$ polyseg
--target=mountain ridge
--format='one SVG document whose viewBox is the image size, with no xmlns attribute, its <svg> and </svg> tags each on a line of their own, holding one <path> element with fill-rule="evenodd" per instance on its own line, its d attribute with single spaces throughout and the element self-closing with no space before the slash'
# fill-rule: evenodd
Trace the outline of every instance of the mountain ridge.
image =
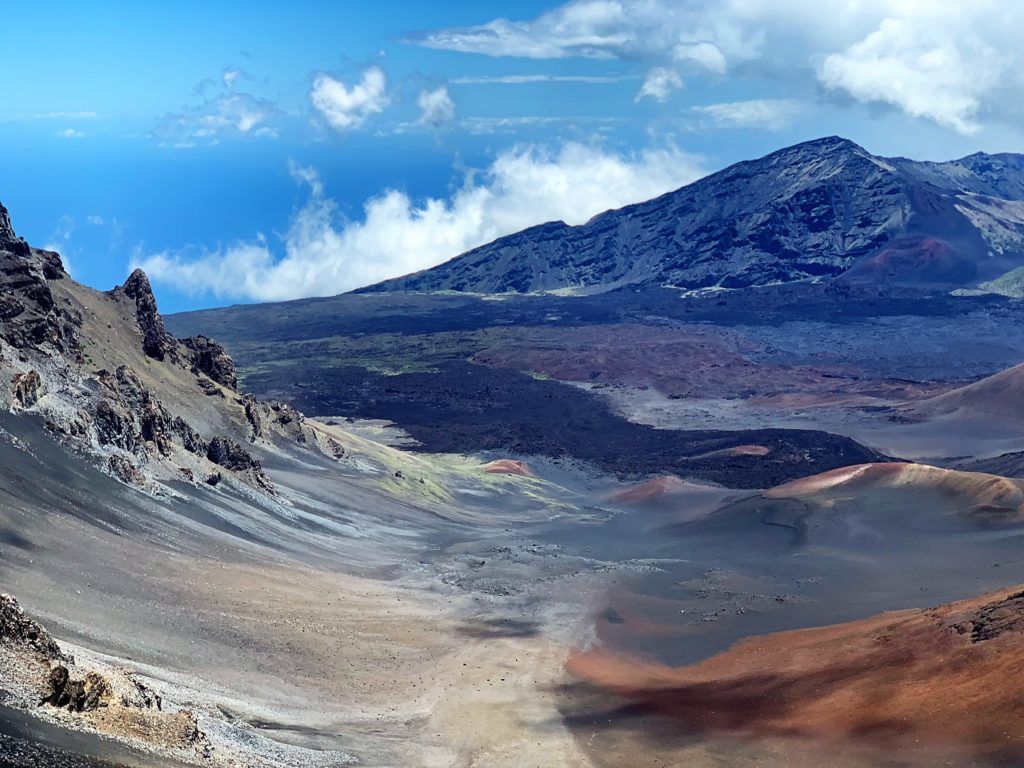
<svg viewBox="0 0 1024 768">
<path fill-rule="evenodd" d="M 359 289 L 355 293 L 459 291 L 473 293 L 523 293 L 554 290 L 601 291 L 628 285 L 660 285 L 683 289 L 738 288 L 789 282 L 843 281 L 909 285 L 943 289 L 978 286 L 1024 264 L 1024 155 L 978 153 L 944 163 L 875 156 L 849 139 L 832 135 L 781 149 L 758 159 L 739 162 L 686 186 L 647 201 L 600 213 L 578 227 L 553 220 L 498 239 L 435 267 Z"/>
</svg>

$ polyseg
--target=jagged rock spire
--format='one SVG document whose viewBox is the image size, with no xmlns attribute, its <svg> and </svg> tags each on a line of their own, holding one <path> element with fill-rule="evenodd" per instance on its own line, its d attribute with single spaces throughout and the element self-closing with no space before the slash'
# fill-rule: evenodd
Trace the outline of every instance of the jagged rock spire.
<svg viewBox="0 0 1024 768">
<path fill-rule="evenodd" d="M 0 250 L 9 252 L 17 256 L 26 256 L 30 255 L 31 250 L 28 244 L 15 233 L 8 211 L 0 202 Z"/>
<path fill-rule="evenodd" d="M 135 302 L 137 320 L 144 337 L 143 342 L 143 350 L 147 356 L 161 361 L 169 357 L 175 357 L 177 342 L 166 330 L 163 320 L 158 311 L 157 304 L 149 279 L 143 270 L 136 268 L 119 290 Z"/>
</svg>

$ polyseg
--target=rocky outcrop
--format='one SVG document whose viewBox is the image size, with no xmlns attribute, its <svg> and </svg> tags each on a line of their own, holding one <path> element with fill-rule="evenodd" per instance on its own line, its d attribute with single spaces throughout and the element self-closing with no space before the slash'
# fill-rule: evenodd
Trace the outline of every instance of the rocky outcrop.
<svg viewBox="0 0 1024 768">
<path fill-rule="evenodd" d="M 960 634 L 969 634 L 972 643 L 989 641 L 1009 632 L 1018 637 L 1024 632 L 1024 592 L 1017 592 L 983 606 L 967 619 L 954 624 L 953 628 Z"/>
<path fill-rule="evenodd" d="M 246 394 L 243 398 L 243 405 L 246 418 L 250 431 L 250 441 L 254 442 L 263 436 L 263 430 L 262 419 L 260 413 L 259 401 L 252 394 Z"/>
<path fill-rule="evenodd" d="M 242 471 L 260 466 L 259 462 L 238 443 L 226 437 L 218 436 L 211 440 L 207 449 L 207 458 L 212 462 L 227 469 L 235 471 Z"/>
<path fill-rule="evenodd" d="M 234 362 L 223 346 L 205 336 L 200 335 L 180 340 L 191 360 L 191 368 L 194 373 L 203 374 L 213 381 L 231 390 L 237 390 L 238 381 Z"/>
<path fill-rule="evenodd" d="M 0 594 L 0 644 L 28 649 L 48 660 L 65 660 L 65 656 L 56 642 L 40 624 L 27 616 L 16 599 L 9 594 Z"/>
<path fill-rule="evenodd" d="M 206 443 L 194 428 L 183 419 L 172 415 L 155 397 L 130 367 L 121 365 L 113 374 L 103 369 L 96 375 L 106 396 L 97 403 L 93 423 L 97 441 L 102 445 L 110 445 L 138 455 L 145 455 L 154 451 L 163 456 L 170 455 L 172 443 L 176 443 L 191 453 L 202 455 L 206 450 Z M 120 478 L 121 473 L 111 467 Z"/>
<path fill-rule="evenodd" d="M 81 352 L 77 336 L 81 320 L 72 310 L 57 306 L 47 281 L 65 278 L 66 274 L 56 253 L 34 249 L 14 233 L 7 210 L 0 204 L 0 337 L 16 348 L 23 349 L 49 344 L 59 352 L 66 353 L 77 359 Z"/>
<path fill-rule="evenodd" d="M 115 289 L 134 301 L 137 321 L 143 336 L 142 349 L 147 356 L 160 361 L 167 359 L 175 360 L 177 356 L 177 342 L 166 330 L 163 320 L 158 311 L 155 297 L 149 280 L 144 271 L 136 268 L 120 288 Z"/>
<path fill-rule="evenodd" d="M 244 474 L 253 480 L 256 485 L 265 490 L 272 492 L 274 487 L 264 473 L 260 462 L 236 441 L 224 436 L 216 436 L 208 443 L 206 456 L 209 461 L 231 471 Z"/>
<path fill-rule="evenodd" d="M 15 402 L 23 409 L 32 408 L 46 391 L 38 371 L 32 370 L 16 376 L 12 382 L 12 395 Z"/>
<path fill-rule="evenodd" d="M 125 484 L 143 487 L 146 485 L 146 477 L 132 461 L 120 454 L 113 454 L 108 461 L 108 468 L 111 474 Z"/>
<path fill-rule="evenodd" d="M 71 678 L 69 670 L 63 666 L 57 666 L 51 670 L 46 683 L 46 694 L 40 702 L 39 706 L 49 705 L 59 708 L 65 708 L 70 712 L 84 712 L 96 710 L 101 706 L 106 706 L 104 699 L 109 698 L 112 692 L 109 684 L 99 673 L 91 672 L 82 680 L 75 680 Z"/>
</svg>

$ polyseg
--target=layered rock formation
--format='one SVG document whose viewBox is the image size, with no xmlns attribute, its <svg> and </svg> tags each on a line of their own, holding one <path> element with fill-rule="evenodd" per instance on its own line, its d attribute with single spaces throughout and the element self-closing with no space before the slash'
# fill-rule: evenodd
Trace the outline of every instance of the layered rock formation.
<svg viewBox="0 0 1024 768">
<path fill-rule="evenodd" d="M 18 349 L 46 345 L 57 351 L 77 357 L 79 350 L 76 327 L 79 320 L 71 313 L 56 306 L 48 281 L 66 279 L 66 274 L 57 254 L 32 248 L 14 232 L 7 210 L 0 203 L 0 338 Z"/>
</svg>

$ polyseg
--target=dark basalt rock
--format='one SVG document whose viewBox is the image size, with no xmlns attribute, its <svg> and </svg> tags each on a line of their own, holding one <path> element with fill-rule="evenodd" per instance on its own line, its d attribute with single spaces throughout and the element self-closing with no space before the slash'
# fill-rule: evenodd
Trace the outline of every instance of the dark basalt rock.
<svg viewBox="0 0 1024 768">
<path fill-rule="evenodd" d="M 223 346 L 205 336 L 200 335 L 180 340 L 191 357 L 192 372 L 204 374 L 212 380 L 231 390 L 237 390 L 238 381 L 234 362 Z"/>
<path fill-rule="evenodd" d="M 116 289 L 135 302 L 137 320 L 143 335 L 143 350 L 146 355 L 156 360 L 177 359 L 177 342 L 166 330 L 163 320 L 158 311 L 155 297 L 149 280 L 144 271 L 137 268 L 120 288 Z"/>
<path fill-rule="evenodd" d="M 163 456 L 170 455 L 172 442 L 176 442 L 191 453 L 202 455 L 206 450 L 206 442 L 184 419 L 172 415 L 154 396 L 130 367 L 122 365 L 112 374 L 104 369 L 96 375 L 107 396 L 97 404 L 93 421 L 98 443 L 110 445 L 141 455 L 150 445 Z"/>
<path fill-rule="evenodd" d="M 139 446 L 140 435 L 131 415 L 105 398 L 97 404 L 92 423 L 98 444 L 116 447 L 129 452 L 135 452 Z"/>
<path fill-rule="evenodd" d="M 233 471 L 241 471 L 260 467 L 259 462 L 244 448 L 240 444 L 224 436 L 213 437 L 207 448 L 207 458 L 213 463 Z"/>
<path fill-rule="evenodd" d="M 266 491 L 273 493 L 274 489 L 272 484 L 264 473 L 260 462 L 243 447 L 232 439 L 222 436 L 217 436 L 210 441 L 207 448 L 207 459 L 217 465 L 229 470 L 248 475 L 256 486 Z"/>
<path fill-rule="evenodd" d="M 7 210 L 0 204 L 0 336 L 13 346 L 20 349 L 36 347 L 47 343 L 78 360 L 80 349 L 77 334 L 81 320 L 73 312 L 57 307 L 47 281 L 66 276 L 57 253 L 33 249 L 14 233 Z"/>
</svg>

